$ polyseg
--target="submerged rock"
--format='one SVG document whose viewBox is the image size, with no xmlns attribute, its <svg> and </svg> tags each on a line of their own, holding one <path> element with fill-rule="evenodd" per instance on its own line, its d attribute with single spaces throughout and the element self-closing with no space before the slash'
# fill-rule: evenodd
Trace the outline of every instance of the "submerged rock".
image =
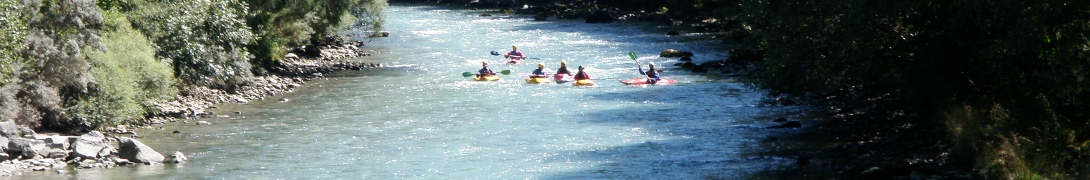
<svg viewBox="0 0 1090 180">
<path fill-rule="evenodd" d="M 682 51 L 675 49 L 665 49 L 661 51 L 660 56 L 661 57 L 678 57 L 691 56 L 695 55 L 691 52 L 687 51 Z"/>
<path fill-rule="evenodd" d="M 885 170 L 881 168 L 877 167 L 872 167 L 866 170 L 865 170 L 859 174 L 856 178 L 857 179 L 892 179 L 893 177 Z"/>
<path fill-rule="evenodd" d="M 178 151 L 174 152 L 170 157 L 170 158 L 168 162 L 179 163 L 183 162 L 188 160 L 188 158 L 182 153 Z"/>
<path fill-rule="evenodd" d="M 786 123 L 776 126 L 768 127 L 771 128 L 795 128 L 800 127 L 802 126 L 800 122 L 796 121 L 787 121 Z"/>
</svg>

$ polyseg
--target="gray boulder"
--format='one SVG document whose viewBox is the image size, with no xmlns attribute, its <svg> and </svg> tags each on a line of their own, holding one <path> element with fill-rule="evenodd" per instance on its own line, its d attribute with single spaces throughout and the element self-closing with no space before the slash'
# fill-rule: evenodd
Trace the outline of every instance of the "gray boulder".
<svg viewBox="0 0 1090 180">
<path fill-rule="evenodd" d="M 0 134 L 4 137 L 18 137 L 18 126 L 12 121 L 2 121 L 4 122 L 0 122 Z"/>
<path fill-rule="evenodd" d="M 79 137 L 73 145 L 72 144 L 73 154 L 76 156 L 87 159 L 94 159 L 99 157 L 103 149 L 109 147 L 104 141 L 105 138 L 104 135 L 96 131 L 92 131 Z"/>
<path fill-rule="evenodd" d="M 44 155 L 48 155 L 48 150 L 47 146 L 44 142 L 37 140 L 33 139 L 21 138 L 11 138 L 9 144 L 10 152 L 19 152 L 18 156 L 20 155 L 26 158 L 32 158 L 30 157 L 40 156 L 40 153 L 47 153 Z"/>
<path fill-rule="evenodd" d="M 118 157 L 122 158 L 138 163 L 146 163 L 150 162 L 155 163 L 160 163 L 164 161 L 165 157 L 151 148 L 136 140 L 129 138 L 119 138 L 119 142 Z"/>
<path fill-rule="evenodd" d="M 9 146 L 10 141 L 9 138 L 5 137 L 0 137 L 0 152 L 7 151 L 11 148 Z"/>
<path fill-rule="evenodd" d="M 45 141 L 46 144 L 51 148 L 63 150 L 68 150 L 70 147 L 71 143 L 74 139 L 78 139 L 78 137 L 68 136 L 50 136 L 40 139 L 44 141 Z"/>
<path fill-rule="evenodd" d="M 682 51 L 675 49 L 665 49 L 660 53 L 660 57 L 679 57 L 692 56 L 695 54 L 692 52 L 686 51 Z"/>
</svg>

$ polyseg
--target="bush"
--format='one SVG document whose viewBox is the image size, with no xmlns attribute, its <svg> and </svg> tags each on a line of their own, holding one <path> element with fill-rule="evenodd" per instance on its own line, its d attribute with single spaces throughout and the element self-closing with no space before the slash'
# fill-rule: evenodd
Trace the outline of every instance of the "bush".
<svg viewBox="0 0 1090 180">
<path fill-rule="evenodd" d="M 171 60 L 175 75 L 183 82 L 190 84 L 230 89 L 238 85 L 249 82 L 252 77 L 250 61 L 251 55 L 245 47 L 252 41 L 253 35 L 242 19 L 249 11 L 244 3 L 227 0 L 210 0 L 206 1 L 183 2 L 163 1 L 136 1 L 134 8 L 134 18 L 133 25 L 149 36 L 157 48 L 156 56 Z"/>
<path fill-rule="evenodd" d="M 117 125 L 129 120 L 141 118 L 151 109 L 152 103 L 159 102 L 170 98 L 177 94 L 171 69 L 167 63 L 157 60 L 154 55 L 154 51 L 144 35 L 138 31 L 132 29 L 127 18 L 117 12 L 107 12 L 105 20 L 106 28 L 103 35 L 107 51 L 99 51 L 87 50 L 87 55 L 92 64 L 91 72 L 96 81 L 89 93 L 81 94 L 66 107 L 66 111 L 71 117 L 73 124 L 81 124 L 88 127 L 94 128 Z"/>
<path fill-rule="evenodd" d="M 102 48 L 96 31 L 102 20 L 98 10 L 92 1 L 84 0 L 58 1 L 48 1 L 28 0 L 18 4 L 4 0 L 5 5 L 4 18 L 14 24 L 4 24 L 6 29 L 14 30 L 4 35 L 5 40 L 10 39 L 20 43 L 19 47 L 12 48 L 10 42 L 5 42 L 2 51 L 7 55 L 0 64 L 5 66 L 1 72 L 4 82 L 0 96 L 1 118 L 5 120 L 13 120 L 17 123 L 35 127 L 40 125 L 50 127 L 65 127 L 63 108 L 63 101 L 76 94 L 87 92 L 87 85 L 94 81 L 88 72 L 89 64 L 83 57 L 80 50 Z M 15 12 L 19 14 L 10 16 L 9 12 Z M 12 55 L 12 50 L 18 53 Z M 8 19 L 14 16 L 19 18 Z"/>
<path fill-rule="evenodd" d="M 254 0 L 249 0 L 250 9 L 253 15 L 247 18 L 247 23 L 257 36 L 255 42 L 248 47 L 255 56 L 253 64 L 258 66 L 267 67 L 282 59 L 289 48 L 307 45 L 320 45 L 326 36 L 335 35 L 339 28 L 345 27 L 352 17 L 356 20 L 352 25 L 367 32 L 379 32 L 385 23 L 385 14 L 383 10 L 387 5 L 386 0 L 335 0 L 301 1 L 277 0 L 270 1 Z"/>
</svg>

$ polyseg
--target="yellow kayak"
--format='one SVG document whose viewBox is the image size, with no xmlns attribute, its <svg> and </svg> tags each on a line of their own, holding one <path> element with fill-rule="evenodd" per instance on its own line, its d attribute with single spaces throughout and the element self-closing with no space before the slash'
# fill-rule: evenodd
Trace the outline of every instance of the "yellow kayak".
<svg viewBox="0 0 1090 180">
<path fill-rule="evenodd" d="M 581 80 L 577 80 L 572 84 L 575 86 L 594 86 L 595 84 L 593 80 L 588 79 L 585 79 Z"/>
<path fill-rule="evenodd" d="M 473 80 L 474 79 L 476 81 L 496 81 L 500 80 L 500 78 L 496 76 L 488 76 L 480 77 L 474 76 Z"/>
<path fill-rule="evenodd" d="M 548 83 L 550 82 L 549 78 L 527 78 L 524 80 L 528 83 L 533 84 L 541 84 Z"/>
</svg>

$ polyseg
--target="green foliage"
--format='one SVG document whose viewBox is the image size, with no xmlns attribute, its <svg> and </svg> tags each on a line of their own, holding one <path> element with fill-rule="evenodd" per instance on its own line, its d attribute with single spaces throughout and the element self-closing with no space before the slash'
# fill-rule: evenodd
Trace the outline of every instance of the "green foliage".
<svg viewBox="0 0 1090 180">
<path fill-rule="evenodd" d="M 381 28 L 384 18 L 381 12 L 386 2 L 381 0 L 295 1 L 251 1 L 252 6 L 241 0 L 210 0 L 179 2 L 160 0 L 63 0 L 0 0 L 0 55 L 0 120 L 11 120 L 34 127 L 44 126 L 62 129 L 77 128 L 94 128 L 122 123 L 126 120 L 138 118 L 149 110 L 150 103 L 168 98 L 176 94 L 175 84 L 209 86 L 229 90 L 247 83 L 252 76 L 251 62 L 260 65 L 270 65 L 290 47 L 299 46 L 333 33 L 337 29 L 347 25 L 346 17 L 354 13 L 368 13 L 367 19 L 371 28 Z M 106 20 L 106 48 L 100 43 L 99 30 L 104 27 L 100 8 L 111 12 Z"/>
<path fill-rule="evenodd" d="M 372 36 L 384 29 L 386 19 L 386 15 L 384 9 L 388 4 L 386 0 L 360 0 L 354 5 L 350 6 L 350 14 L 355 17 L 356 20 L 353 26 L 359 28 L 365 32 L 369 32 L 373 33 Z"/>
<path fill-rule="evenodd" d="M 65 100 L 77 94 L 86 92 L 88 84 L 94 81 L 88 72 L 89 64 L 83 57 L 81 49 L 100 49 L 101 45 L 97 30 L 102 21 L 100 13 L 91 0 L 51 1 L 25 0 L 20 5 L 6 0 L 5 5 L 4 17 L 12 27 L 3 27 L 14 31 L 6 33 L 3 38 L 15 42 L 5 42 L 3 52 L 5 56 L 2 63 L 5 67 L 2 73 L 5 81 L 0 90 L 0 119 L 13 120 L 17 123 L 37 127 L 41 125 L 52 127 L 63 127 L 69 125 L 62 121 L 65 117 L 62 106 Z M 12 47 L 8 43 L 20 43 L 19 47 Z M 18 55 L 11 55 L 13 50 Z M 13 12 L 18 15 L 7 14 Z"/>
<path fill-rule="evenodd" d="M 384 0 L 346 0 L 324 1 L 303 1 L 281 0 L 266 1 L 250 0 L 249 3 L 252 15 L 247 18 L 247 24 L 257 36 L 255 42 L 248 47 L 255 56 L 253 64 L 266 67 L 283 58 L 289 48 L 303 46 L 322 41 L 324 37 L 336 34 L 335 30 L 345 26 L 347 22 L 346 17 L 355 17 L 354 25 L 370 32 L 378 32 L 385 23 L 385 15 L 383 10 L 387 5 Z"/>
<path fill-rule="evenodd" d="M 166 100 L 177 94 L 176 89 L 173 85 L 174 80 L 172 70 L 167 63 L 157 60 L 154 55 L 154 51 L 143 34 L 131 28 L 128 19 L 116 12 L 106 13 L 105 23 L 107 28 L 103 36 L 108 52 L 88 50 L 87 56 L 93 65 L 90 70 L 93 76 L 97 80 L 90 92 L 74 98 L 66 108 L 72 123 L 94 128 L 117 125 L 129 120 L 141 118 L 151 107 L 152 103 Z"/>
<path fill-rule="evenodd" d="M 253 40 L 253 34 L 244 22 L 244 17 L 249 11 L 245 3 L 227 0 L 210 0 L 189 2 L 155 1 L 137 2 L 134 8 L 135 17 L 132 25 L 148 35 L 157 48 L 157 56 L 163 58 L 171 60 L 176 77 L 186 83 L 191 84 L 231 89 L 237 85 L 249 82 L 252 77 L 250 61 L 251 55 L 245 47 Z"/>
<path fill-rule="evenodd" d="M 938 2 L 916 1 L 862 1 L 808 2 L 743 0 L 730 18 L 742 20 L 741 24 L 753 28 L 742 34 L 752 34 L 746 48 L 762 50 L 765 56 L 759 67 L 757 85 L 769 89 L 773 93 L 818 100 L 843 89 L 863 89 L 867 95 L 890 94 L 894 103 L 907 104 L 908 110 L 941 120 L 935 124 L 958 125 L 965 131 L 957 134 L 983 134 L 958 147 L 973 147 L 961 156 L 979 156 L 976 166 L 986 173 L 998 173 L 997 177 L 1011 177 L 1015 174 L 1041 174 L 1045 177 L 1054 177 L 1055 171 L 1074 175 L 1085 170 L 1090 158 L 1082 148 L 1090 138 L 1090 131 L 1084 129 L 1090 122 L 1090 112 L 1086 111 L 1090 94 L 1090 56 L 1090 15 L 1090 1 L 946 1 Z M 997 159 L 1022 162 L 1024 166 L 991 166 L 989 162 Z M 1008 149 L 1006 156 L 988 155 L 996 149 Z M 995 117 L 976 115 L 943 115 L 948 114 L 1003 114 Z"/>
<path fill-rule="evenodd" d="M 26 36 L 27 32 L 27 25 L 24 20 L 19 16 L 23 5 L 16 0 L 0 0 L 0 24 L 4 24 L 0 28 L 0 86 L 10 83 L 15 73 L 15 67 L 19 61 L 18 54 Z"/>
</svg>

